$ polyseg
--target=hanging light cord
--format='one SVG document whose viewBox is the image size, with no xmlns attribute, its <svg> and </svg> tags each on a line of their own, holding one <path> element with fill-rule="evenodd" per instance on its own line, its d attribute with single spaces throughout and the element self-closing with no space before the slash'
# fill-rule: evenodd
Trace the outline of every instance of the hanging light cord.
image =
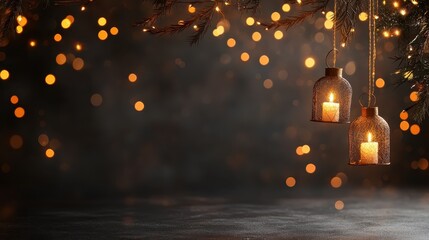
<svg viewBox="0 0 429 240">
<path fill-rule="evenodd" d="M 378 2 L 376 5 L 377 0 L 369 0 L 369 20 L 368 24 L 369 30 L 369 52 L 368 57 L 369 69 L 368 84 L 369 82 L 368 89 L 368 107 L 371 106 L 373 99 L 372 100 L 373 95 L 375 97 L 374 93 L 376 61 L 376 25 L 375 21 L 376 21 L 375 9 L 377 6 L 377 12 L 378 10 Z"/>
<path fill-rule="evenodd" d="M 337 55 L 336 40 L 336 36 L 337 14 L 337 0 L 334 0 L 334 11 L 333 28 L 333 63 L 334 67 L 336 67 Z"/>
</svg>

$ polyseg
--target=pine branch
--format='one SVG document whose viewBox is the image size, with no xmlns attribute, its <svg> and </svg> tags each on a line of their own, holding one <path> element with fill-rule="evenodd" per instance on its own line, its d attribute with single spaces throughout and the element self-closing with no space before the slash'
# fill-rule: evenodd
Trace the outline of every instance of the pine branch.
<svg viewBox="0 0 429 240">
<path fill-rule="evenodd" d="M 429 3 L 418 3 L 417 6 L 411 2 L 402 4 L 401 8 L 405 10 L 407 14 L 403 15 L 398 11 L 387 6 L 382 8 L 381 17 L 379 24 L 379 28 L 389 32 L 396 30 L 401 31 L 398 41 L 399 45 L 397 55 L 394 59 L 398 65 L 396 73 L 397 79 L 396 86 L 407 84 L 411 85 L 410 90 L 416 92 L 419 97 L 415 103 L 405 109 L 411 112 L 413 119 L 419 122 L 423 121 L 429 113 L 429 23 Z M 402 26 L 401 30 L 398 26 Z"/>
<path fill-rule="evenodd" d="M 88 4 L 94 0 L 51 0 L 53 1 L 45 0 L 0 0 L 0 40 L 8 38 L 13 32 L 17 24 L 16 18 L 25 12 L 30 12 L 36 8 L 41 4 L 49 5 L 50 4 L 57 6 L 84 5 L 83 6 Z"/>
<path fill-rule="evenodd" d="M 283 19 L 269 23 L 263 23 L 263 22 L 260 24 L 268 29 L 272 29 L 272 28 L 276 29 L 282 27 L 286 29 L 286 30 L 290 28 L 295 25 L 300 23 L 306 19 L 313 16 L 317 13 L 319 13 L 325 9 L 329 2 L 329 0 L 311 0 L 307 1 L 303 1 L 301 5 L 302 5 L 302 7 L 310 6 L 311 9 L 302 11 L 299 14 L 295 16 L 287 17 Z M 289 0 L 285 2 L 292 4 L 296 4 L 298 2 L 290 0 Z"/>
</svg>

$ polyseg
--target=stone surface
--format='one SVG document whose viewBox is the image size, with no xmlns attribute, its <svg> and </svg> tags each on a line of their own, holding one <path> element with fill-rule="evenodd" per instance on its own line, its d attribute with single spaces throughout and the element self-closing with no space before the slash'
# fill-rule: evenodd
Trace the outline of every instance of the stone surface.
<svg viewBox="0 0 429 240">
<path fill-rule="evenodd" d="M 0 222 L 0 239 L 337 239 L 429 239 L 429 196 L 421 192 L 416 194 L 397 193 L 393 194 L 348 196 L 340 199 L 345 203 L 344 210 L 337 210 L 334 206 L 338 198 L 323 197 L 287 198 L 276 198 L 254 203 L 250 200 L 239 200 L 232 198 L 217 198 L 183 197 L 178 198 L 162 197 L 142 199 L 126 199 L 120 203 L 94 203 L 81 206 L 31 208 L 27 211 L 19 213 L 11 219 Z"/>
</svg>

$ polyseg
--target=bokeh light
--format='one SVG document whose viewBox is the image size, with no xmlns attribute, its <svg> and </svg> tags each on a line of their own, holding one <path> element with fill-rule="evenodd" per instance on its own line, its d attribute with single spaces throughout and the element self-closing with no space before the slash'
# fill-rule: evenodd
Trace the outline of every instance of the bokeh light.
<svg viewBox="0 0 429 240">
<path fill-rule="evenodd" d="M 45 83 L 49 85 L 53 85 L 56 81 L 56 77 L 52 74 L 48 74 L 45 78 Z"/>
<path fill-rule="evenodd" d="M 25 111 L 23 107 L 17 107 L 14 112 L 15 117 L 18 118 L 23 118 L 25 115 Z"/>
<path fill-rule="evenodd" d="M 342 181 L 340 177 L 336 176 L 332 178 L 330 182 L 331 186 L 334 188 L 340 188 L 342 185 Z"/>
<path fill-rule="evenodd" d="M 282 11 L 285 12 L 289 12 L 291 10 L 291 6 L 288 4 L 286 3 L 282 5 Z"/>
<path fill-rule="evenodd" d="M 137 81 L 138 78 L 136 74 L 134 73 L 130 73 L 128 76 L 128 78 L 129 82 L 133 83 Z"/>
<path fill-rule="evenodd" d="M 255 24 L 255 21 L 253 17 L 248 17 L 246 20 L 246 24 L 249 26 L 251 26 Z"/>
<path fill-rule="evenodd" d="M 345 206 L 343 201 L 339 200 L 338 199 L 335 203 L 335 209 L 338 210 L 343 210 L 344 206 Z"/>
<path fill-rule="evenodd" d="M 107 23 L 107 19 L 103 17 L 100 17 L 97 22 L 99 26 L 105 26 Z"/>
<path fill-rule="evenodd" d="M 46 157 L 51 158 L 53 158 L 55 155 L 55 151 L 53 149 L 49 148 L 47 149 L 46 149 L 45 153 Z"/>
<path fill-rule="evenodd" d="M 271 89 L 273 86 L 273 81 L 271 79 L 267 79 L 265 80 L 264 80 L 263 84 L 264 88 L 269 89 Z"/>
<path fill-rule="evenodd" d="M 20 101 L 19 100 L 18 96 L 14 95 L 12 96 L 11 96 L 10 101 L 12 104 L 16 104 Z"/>
<path fill-rule="evenodd" d="M 265 66 L 269 64 L 269 60 L 270 61 L 268 56 L 266 55 L 262 55 L 259 59 L 259 63 L 263 66 Z"/>
<path fill-rule="evenodd" d="M 378 78 L 375 83 L 376 85 L 377 86 L 375 87 L 382 88 L 385 86 L 385 82 L 384 79 L 380 78 Z"/>
<path fill-rule="evenodd" d="M 414 124 L 410 127 L 410 131 L 412 135 L 417 135 L 420 133 L 420 129 L 421 130 L 419 125 L 418 124 Z"/>
<path fill-rule="evenodd" d="M 8 70 L 3 69 L 3 70 L 0 71 L 0 77 L 2 80 L 6 80 L 8 79 L 10 75 Z"/>
<path fill-rule="evenodd" d="M 409 119 L 408 118 L 408 112 L 404 111 L 403 110 L 400 114 L 400 119 L 405 120 Z"/>
<path fill-rule="evenodd" d="M 56 58 L 56 63 L 59 65 L 64 65 L 66 63 L 67 59 L 65 54 L 61 53 L 57 55 Z"/>
<path fill-rule="evenodd" d="M 98 38 L 103 41 L 107 39 L 108 37 L 108 33 L 104 30 L 100 30 L 98 33 Z"/>
<path fill-rule="evenodd" d="M 243 52 L 240 57 L 243 62 L 247 62 L 250 58 L 250 56 L 247 52 Z"/>
<path fill-rule="evenodd" d="M 313 68 L 315 65 L 315 59 L 311 57 L 309 57 L 305 59 L 305 66 L 308 68 Z"/>
<path fill-rule="evenodd" d="M 316 166 L 314 164 L 310 163 L 306 165 L 306 171 L 307 173 L 312 174 L 316 171 Z"/>
<path fill-rule="evenodd" d="M 261 40 L 262 36 L 259 32 L 254 32 L 252 35 L 252 40 L 256 42 L 259 42 Z"/>
<path fill-rule="evenodd" d="M 229 38 L 227 41 L 227 46 L 231 48 L 233 48 L 236 44 L 236 40 L 233 38 Z"/>
<path fill-rule="evenodd" d="M 403 131 L 407 131 L 408 130 L 410 126 L 408 122 L 409 121 L 401 121 L 400 125 L 400 129 Z"/>
<path fill-rule="evenodd" d="M 296 181 L 294 177 L 290 177 L 286 178 L 285 182 L 286 186 L 288 186 L 290 188 L 294 187 L 296 185 Z"/>
<path fill-rule="evenodd" d="M 142 101 L 139 101 L 135 102 L 134 106 L 135 110 L 141 112 L 139 111 L 143 111 L 144 107 L 144 103 Z"/>
</svg>

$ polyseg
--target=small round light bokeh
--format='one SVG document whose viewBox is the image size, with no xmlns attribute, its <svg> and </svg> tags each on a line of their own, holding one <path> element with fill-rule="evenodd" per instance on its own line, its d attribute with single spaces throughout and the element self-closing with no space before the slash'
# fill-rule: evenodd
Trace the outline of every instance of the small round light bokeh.
<svg viewBox="0 0 429 240">
<path fill-rule="evenodd" d="M 312 117 L 311 121 L 331 123 L 350 123 L 350 111 L 352 95 L 352 89 L 350 83 L 346 79 L 342 77 L 342 68 L 325 68 L 325 76 L 316 81 L 313 88 L 313 94 Z"/>
<path fill-rule="evenodd" d="M 378 115 L 378 107 L 362 107 L 362 115 L 350 124 L 349 133 L 349 165 L 390 165 L 390 129 L 388 123 L 383 118 Z"/>
</svg>

